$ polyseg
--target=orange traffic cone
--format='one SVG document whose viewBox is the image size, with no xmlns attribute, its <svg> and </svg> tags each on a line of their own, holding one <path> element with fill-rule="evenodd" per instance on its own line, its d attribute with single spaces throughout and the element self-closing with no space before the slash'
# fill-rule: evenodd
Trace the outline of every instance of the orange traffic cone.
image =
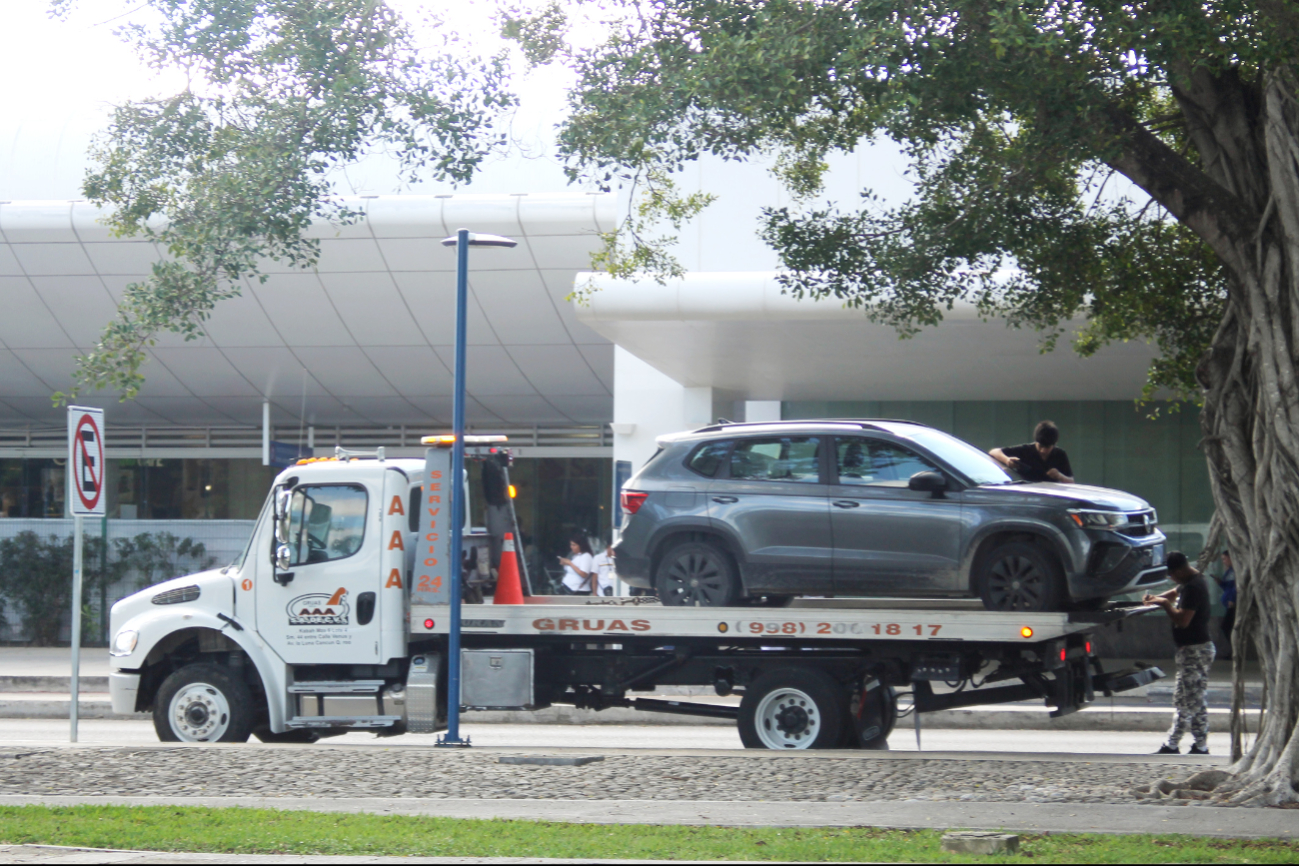
<svg viewBox="0 0 1299 866">
<path fill-rule="evenodd" d="M 503 546 L 494 599 L 494 604 L 524 604 L 516 557 L 514 541 L 512 533 L 506 533 L 504 537 Z"/>
</svg>

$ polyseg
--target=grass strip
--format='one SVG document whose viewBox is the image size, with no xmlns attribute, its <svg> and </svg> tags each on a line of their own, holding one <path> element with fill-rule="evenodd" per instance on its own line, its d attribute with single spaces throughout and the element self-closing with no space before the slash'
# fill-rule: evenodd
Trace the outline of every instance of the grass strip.
<svg viewBox="0 0 1299 866">
<path fill-rule="evenodd" d="M 265 809 L 158 806 L 86 806 L 62 807 L 32 806 L 0 807 L 0 844 L 39 844 L 160 851 L 261 854 L 480 857 L 525 857 L 682 860 L 786 860 L 962 863 L 1014 858 L 951 855 L 940 848 L 941 831 L 911 831 L 868 828 L 736 828 L 716 826 L 582 824 L 521 820 L 489 819 L 484 820 L 289 811 Z M 1299 863 L 1299 842 L 1277 840 L 1229 840 L 1177 835 L 1021 834 L 1020 858 L 1042 863 Z"/>
</svg>

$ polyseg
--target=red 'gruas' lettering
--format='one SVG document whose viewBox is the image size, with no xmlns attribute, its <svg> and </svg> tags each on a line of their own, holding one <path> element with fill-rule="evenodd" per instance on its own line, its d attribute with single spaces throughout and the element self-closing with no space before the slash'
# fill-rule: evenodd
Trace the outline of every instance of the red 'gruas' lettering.
<svg viewBox="0 0 1299 866">
<path fill-rule="evenodd" d="M 583 629 L 590 631 L 601 631 L 604 627 L 604 620 L 600 619 L 596 623 L 593 627 L 590 620 L 583 620 Z"/>
<path fill-rule="evenodd" d="M 563 618 L 558 621 L 558 630 L 562 631 L 567 630 L 580 631 L 578 620 L 574 619 Z"/>
<path fill-rule="evenodd" d="M 633 631 L 646 631 L 651 628 L 650 621 L 641 619 L 631 621 L 631 627 Z"/>
<path fill-rule="evenodd" d="M 554 630 L 555 628 L 555 624 L 553 620 L 549 618 L 542 618 L 533 621 L 532 626 L 536 629 L 545 631 Z"/>
<path fill-rule="evenodd" d="M 610 622 L 607 631 L 614 631 L 618 630 L 627 631 L 627 626 L 620 620 L 614 620 Z"/>
</svg>

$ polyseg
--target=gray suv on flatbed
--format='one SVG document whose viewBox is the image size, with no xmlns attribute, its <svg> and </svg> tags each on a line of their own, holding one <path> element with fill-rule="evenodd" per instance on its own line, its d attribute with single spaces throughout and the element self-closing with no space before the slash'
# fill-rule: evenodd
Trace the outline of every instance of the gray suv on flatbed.
<svg viewBox="0 0 1299 866">
<path fill-rule="evenodd" d="M 979 597 L 989 610 L 1029 612 L 1097 608 L 1112 597 L 1165 583 L 1165 538 L 1148 503 L 1122 491 L 1076 484 L 1017 482 L 984 452 L 948 434 L 918 423 L 884 420 L 719 424 L 659 439 L 660 450 L 622 489 L 625 526 L 615 551 L 619 576 L 631 585 L 655 590 L 666 605 L 782 604 L 798 594 L 888 597 Z"/>
</svg>

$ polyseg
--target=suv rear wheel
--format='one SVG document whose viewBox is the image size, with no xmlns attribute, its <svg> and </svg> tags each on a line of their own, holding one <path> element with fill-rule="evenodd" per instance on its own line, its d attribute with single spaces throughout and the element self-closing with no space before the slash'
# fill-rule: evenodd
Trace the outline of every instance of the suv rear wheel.
<svg viewBox="0 0 1299 866">
<path fill-rule="evenodd" d="M 738 576 L 729 555 L 717 545 L 709 542 L 687 542 L 673 547 L 662 557 L 656 572 L 655 585 L 662 604 L 677 606 L 730 606 L 735 604 L 740 594 Z"/>
<path fill-rule="evenodd" d="M 1064 580 L 1058 564 L 1052 556 L 1037 545 L 1025 542 L 1010 542 L 998 546 L 984 558 L 979 571 L 978 587 L 981 598 L 987 610 L 1022 612 L 1051 612 L 1061 610 L 1065 599 Z"/>
</svg>

